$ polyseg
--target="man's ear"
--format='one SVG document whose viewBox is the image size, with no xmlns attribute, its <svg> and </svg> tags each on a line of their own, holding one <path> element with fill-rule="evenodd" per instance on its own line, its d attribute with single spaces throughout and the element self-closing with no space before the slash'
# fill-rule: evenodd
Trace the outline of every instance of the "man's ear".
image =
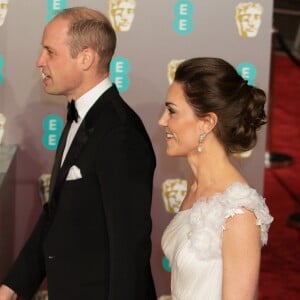
<svg viewBox="0 0 300 300">
<path fill-rule="evenodd" d="M 96 52 L 89 48 L 84 48 L 79 54 L 79 63 L 80 63 L 83 70 L 88 70 L 94 64 L 96 57 Z"/>
<path fill-rule="evenodd" d="M 216 114 L 212 112 L 210 112 L 205 115 L 205 116 L 201 118 L 201 122 L 199 124 L 199 129 L 201 132 L 205 132 L 206 134 L 212 131 L 215 127 L 218 121 L 218 118 Z"/>
</svg>

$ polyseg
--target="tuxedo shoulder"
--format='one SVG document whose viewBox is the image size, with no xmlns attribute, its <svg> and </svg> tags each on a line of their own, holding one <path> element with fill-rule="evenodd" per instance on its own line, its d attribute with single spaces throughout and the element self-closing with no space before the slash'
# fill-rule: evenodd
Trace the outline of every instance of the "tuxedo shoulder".
<svg viewBox="0 0 300 300">
<path fill-rule="evenodd" d="M 113 99 L 112 104 L 118 117 L 119 117 L 122 122 L 141 122 L 141 118 L 140 117 L 137 113 L 124 99 L 120 97 L 117 97 Z"/>
</svg>

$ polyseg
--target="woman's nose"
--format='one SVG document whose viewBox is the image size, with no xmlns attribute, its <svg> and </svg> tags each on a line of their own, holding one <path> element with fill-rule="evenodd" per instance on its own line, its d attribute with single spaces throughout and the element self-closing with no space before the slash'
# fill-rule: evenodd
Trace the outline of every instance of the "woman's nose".
<svg viewBox="0 0 300 300">
<path fill-rule="evenodd" d="M 166 111 L 164 111 L 158 121 L 158 125 L 161 126 L 165 127 L 167 124 Z"/>
</svg>

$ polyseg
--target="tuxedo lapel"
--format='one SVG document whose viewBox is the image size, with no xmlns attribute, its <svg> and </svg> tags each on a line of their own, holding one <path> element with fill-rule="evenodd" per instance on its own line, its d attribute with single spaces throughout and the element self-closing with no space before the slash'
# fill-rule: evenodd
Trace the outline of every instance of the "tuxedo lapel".
<svg viewBox="0 0 300 300">
<path fill-rule="evenodd" d="M 63 164 L 59 173 L 58 182 L 63 182 L 65 179 L 67 175 L 70 168 L 76 161 L 81 152 L 82 149 L 87 142 L 90 135 L 93 133 L 94 129 L 93 127 L 89 128 L 86 127 L 86 123 L 85 120 L 83 120 L 73 140 L 69 150 L 66 156 Z"/>
<path fill-rule="evenodd" d="M 49 193 L 49 199 L 52 199 L 53 193 L 56 183 L 60 168 L 61 164 L 62 157 L 64 150 L 68 134 L 71 124 L 72 123 L 68 121 L 65 126 L 61 135 L 55 157 L 55 159 L 52 171 L 50 184 Z"/>
</svg>

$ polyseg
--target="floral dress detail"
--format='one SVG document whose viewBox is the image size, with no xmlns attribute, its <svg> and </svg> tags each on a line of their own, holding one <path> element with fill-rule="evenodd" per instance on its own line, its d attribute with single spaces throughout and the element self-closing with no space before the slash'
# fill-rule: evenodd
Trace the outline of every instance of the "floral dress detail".
<svg viewBox="0 0 300 300">
<path fill-rule="evenodd" d="M 226 227 L 226 222 L 228 218 L 238 214 L 244 214 L 242 208 L 252 211 L 256 217 L 256 224 L 261 228 L 261 246 L 267 243 L 269 227 L 273 219 L 263 197 L 254 189 L 245 184 L 239 183 L 234 183 L 227 188 L 223 193 L 218 193 L 207 199 L 200 199 L 195 203 L 191 209 L 180 211 L 176 214 L 165 230 L 162 239 L 162 248 L 171 265 L 171 282 L 172 300 L 221 300 L 222 280 L 222 234 Z"/>
</svg>

